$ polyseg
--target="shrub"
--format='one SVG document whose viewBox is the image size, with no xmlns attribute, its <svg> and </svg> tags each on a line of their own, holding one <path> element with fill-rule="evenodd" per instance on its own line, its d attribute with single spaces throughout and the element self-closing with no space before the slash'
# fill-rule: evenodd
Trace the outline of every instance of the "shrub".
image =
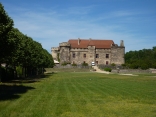
<svg viewBox="0 0 156 117">
<path fill-rule="evenodd" d="M 148 69 L 148 65 L 144 63 L 144 64 L 141 65 L 141 69 L 144 70 Z"/>
<path fill-rule="evenodd" d="M 83 66 L 88 66 L 88 63 L 83 62 L 82 65 Z"/>
<path fill-rule="evenodd" d="M 72 66 L 77 66 L 77 64 L 73 63 Z"/>
<path fill-rule="evenodd" d="M 112 63 L 111 66 L 113 66 L 113 67 L 117 65 L 114 63 Z"/>
<path fill-rule="evenodd" d="M 104 68 L 104 72 L 105 71 L 111 72 L 113 70 L 110 68 Z"/>
<path fill-rule="evenodd" d="M 126 64 L 122 64 L 122 67 L 126 67 Z"/>
<path fill-rule="evenodd" d="M 64 62 L 60 65 L 65 66 L 66 66 L 66 65 L 71 63 L 68 62 Z"/>
</svg>

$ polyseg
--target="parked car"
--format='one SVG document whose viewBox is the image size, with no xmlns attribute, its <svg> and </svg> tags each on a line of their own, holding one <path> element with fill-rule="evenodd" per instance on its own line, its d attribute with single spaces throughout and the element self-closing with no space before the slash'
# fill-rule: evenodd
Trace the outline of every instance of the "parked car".
<svg viewBox="0 0 156 117">
<path fill-rule="evenodd" d="M 95 62 L 92 62 L 91 65 L 94 66 L 95 66 Z"/>
</svg>

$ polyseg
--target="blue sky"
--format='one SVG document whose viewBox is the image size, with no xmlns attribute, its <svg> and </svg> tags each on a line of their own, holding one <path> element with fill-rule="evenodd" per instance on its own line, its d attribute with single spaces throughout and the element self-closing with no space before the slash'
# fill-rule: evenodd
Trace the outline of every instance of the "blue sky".
<svg viewBox="0 0 156 117">
<path fill-rule="evenodd" d="M 109 39 L 113 40 L 116 44 L 120 45 L 120 40 L 124 40 L 126 51 L 127 52 L 132 50 L 150 49 L 154 46 L 156 46 L 156 0 L 0 0 L 9 16 L 14 20 L 14 27 L 18 28 L 22 33 L 27 35 L 31 37 L 36 41 L 42 44 L 43 48 L 44 48 L 51 52 L 51 47 L 55 47 L 59 46 L 59 43 L 68 41 L 70 39 L 75 39 L 79 38 L 86 39 L 92 38 L 93 39 Z"/>
</svg>

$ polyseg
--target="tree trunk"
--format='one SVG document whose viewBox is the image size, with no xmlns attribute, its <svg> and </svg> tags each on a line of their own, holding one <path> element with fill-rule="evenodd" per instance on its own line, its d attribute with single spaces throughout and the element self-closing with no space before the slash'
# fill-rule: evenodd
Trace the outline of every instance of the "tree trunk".
<svg viewBox="0 0 156 117">
<path fill-rule="evenodd" d="M 22 77 L 25 77 L 25 73 L 24 72 L 25 68 L 23 66 L 22 69 Z"/>
<path fill-rule="evenodd" d="M 5 74 L 5 82 L 8 78 L 8 65 L 6 65 Z"/>
</svg>

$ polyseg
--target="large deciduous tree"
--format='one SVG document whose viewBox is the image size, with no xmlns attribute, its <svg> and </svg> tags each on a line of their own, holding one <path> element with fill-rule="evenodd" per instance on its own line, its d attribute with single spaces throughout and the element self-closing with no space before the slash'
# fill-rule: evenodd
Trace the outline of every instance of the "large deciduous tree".
<svg viewBox="0 0 156 117">
<path fill-rule="evenodd" d="M 14 24 L 13 25 L 13 20 L 8 16 L 4 9 L 3 5 L 0 3 L 0 64 L 2 63 L 5 57 L 11 54 L 12 50 L 12 47 L 11 49 L 9 48 L 10 46 L 11 48 L 14 43 L 10 37 L 9 39 L 9 33 L 12 29 Z"/>
<path fill-rule="evenodd" d="M 30 37 L 26 35 L 25 35 L 16 28 L 13 27 L 13 21 L 7 14 L 4 9 L 3 5 L 0 2 L 0 66 L 2 62 L 3 63 L 7 63 L 5 64 L 8 66 L 17 74 L 16 70 L 22 69 L 23 73 L 24 76 L 27 77 L 41 73 L 43 73 L 43 68 L 46 67 L 53 67 L 54 65 L 53 59 L 51 55 L 46 51 L 48 50 L 43 49 L 41 44 L 35 41 Z M 1 80 L 1 67 L 0 69 L 0 82 Z M 7 76 L 7 68 L 6 66 L 6 74 Z M 16 75 L 14 73 L 14 75 L 12 78 Z"/>
<path fill-rule="evenodd" d="M 13 25 L 13 21 L 7 14 L 4 9 L 3 5 L 0 3 L 0 81 L 1 83 L 2 72 L 1 67 L 1 63 L 3 63 L 5 59 L 5 57 L 7 57 L 10 53 L 11 55 L 12 49 L 11 51 L 8 47 L 12 44 L 12 41 L 8 38 L 8 34 L 12 29 Z"/>
</svg>

